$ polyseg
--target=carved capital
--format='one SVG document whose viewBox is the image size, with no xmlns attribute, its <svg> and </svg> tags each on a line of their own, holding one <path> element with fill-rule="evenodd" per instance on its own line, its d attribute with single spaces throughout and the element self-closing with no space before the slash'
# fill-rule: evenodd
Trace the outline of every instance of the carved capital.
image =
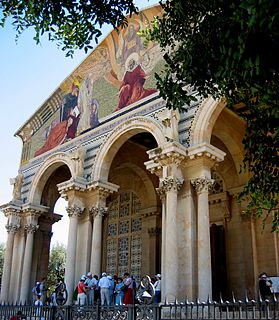
<svg viewBox="0 0 279 320">
<path fill-rule="evenodd" d="M 15 233 L 19 230 L 20 226 L 20 224 L 16 224 L 10 223 L 5 226 L 5 227 L 8 233 Z"/>
<path fill-rule="evenodd" d="M 159 196 L 162 202 L 163 201 L 164 201 L 166 196 L 165 189 L 162 187 L 158 187 L 160 188 L 156 188 L 156 191 Z"/>
<path fill-rule="evenodd" d="M 27 233 L 34 233 L 39 229 L 39 225 L 32 224 L 28 224 L 24 226 L 24 230 L 25 229 Z"/>
<path fill-rule="evenodd" d="M 180 179 L 172 177 L 166 177 L 165 179 L 161 180 L 161 187 L 165 192 L 166 193 L 171 191 L 176 192 L 178 192 L 180 190 L 183 183 L 183 179 Z"/>
<path fill-rule="evenodd" d="M 214 179 L 210 179 L 206 177 L 201 177 L 197 178 L 191 179 L 191 183 L 194 187 L 197 193 L 199 194 L 205 192 L 209 192 L 209 191 L 212 187 L 214 183 Z"/>
<path fill-rule="evenodd" d="M 66 207 L 66 212 L 67 210 L 68 215 L 70 218 L 73 217 L 80 217 L 84 211 L 86 209 L 83 207 L 79 207 L 78 205 L 74 204 L 74 205 Z"/>
<path fill-rule="evenodd" d="M 92 207 L 89 211 L 91 215 L 92 213 L 92 215 L 94 219 L 98 217 L 104 217 L 106 214 L 108 210 L 108 208 L 106 207 L 101 207 L 96 206 Z"/>
<path fill-rule="evenodd" d="M 90 183 L 87 188 L 89 191 L 93 191 L 96 192 L 97 197 L 99 197 L 99 200 L 104 200 L 111 194 L 118 191 L 119 187 L 120 186 L 107 182 L 98 181 L 94 181 Z"/>
</svg>

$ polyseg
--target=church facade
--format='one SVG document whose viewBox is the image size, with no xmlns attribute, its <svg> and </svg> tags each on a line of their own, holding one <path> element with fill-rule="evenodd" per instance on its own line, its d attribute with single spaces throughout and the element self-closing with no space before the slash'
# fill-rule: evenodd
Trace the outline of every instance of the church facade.
<svg viewBox="0 0 279 320">
<path fill-rule="evenodd" d="M 61 196 L 68 201 L 69 231 L 65 277 L 71 303 L 72 294 L 81 274 L 88 272 L 99 275 L 104 271 L 112 275 L 128 272 L 139 279 L 146 274 L 153 276 L 157 273 L 162 273 L 162 297 L 169 299 L 219 299 L 220 295 L 230 298 L 231 292 L 242 298 L 246 290 L 250 297 L 257 297 L 258 274 L 263 271 L 271 275 L 279 275 L 279 234 L 271 234 L 269 220 L 263 230 L 261 222 L 246 217 L 244 213 L 246 203 L 237 201 L 237 196 L 247 181 L 247 175 L 239 170 L 244 154 L 242 140 L 245 130 L 245 124 L 222 100 L 218 101 L 212 99 L 200 100 L 187 107 L 187 111 L 168 110 L 157 92 L 154 74 L 163 70 L 162 54 L 158 45 L 151 43 L 146 47 L 136 32 L 143 26 L 148 25 L 154 16 L 160 14 L 160 6 L 154 6 L 130 18 L 128 27 L 118 33 L 114 31 L 85 59 L 17 132 L 23 143 L 21 163 L 18 176 L 14 180 L 13 199 L 0 207 L 7 218 L 7 230 L 8 234 L 0 300 L 4 302 L 30 301 L 32 285 L 47 275 L 52 225 L 60 220 L 61 216 L 54 212 L 55 203 Z M 186 94 L 197 94 L 189 89 Z"/>
</svg>

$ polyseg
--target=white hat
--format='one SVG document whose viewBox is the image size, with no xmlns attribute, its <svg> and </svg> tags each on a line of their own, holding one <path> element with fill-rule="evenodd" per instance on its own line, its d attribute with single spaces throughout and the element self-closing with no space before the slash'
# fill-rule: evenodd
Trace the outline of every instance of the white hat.
<svg viewBox="0 0 279 320">
<path fill-rule="evenodd" d="M 161 274 L 156 274 L 156 278 L 157 277 L 161 279 Z"/>
<path fill-rule="evenodd" d="M 84 275 L 82 275 L 80 279 L 81 281 L 85 281 L 86 280 L 86 276 Z"/>
<path fill-rule="evenodd" d="M 106 275 L 106 273 L 104 271 L 102 274 L 102 277 L 105 277 Z"/>
<path fill-rule="evenodd" d="M 90 276 L 92 276 L 92 274 L 93 273 L 89 272 L 87 274 L 88 278 Z"/>
</svg>

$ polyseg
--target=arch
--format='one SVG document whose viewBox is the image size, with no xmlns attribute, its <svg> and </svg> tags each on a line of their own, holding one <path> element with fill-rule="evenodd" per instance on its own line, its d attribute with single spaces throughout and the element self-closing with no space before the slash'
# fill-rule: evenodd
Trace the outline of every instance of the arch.
<svg viewBox="0 0 279 320">
<path fill-rule="evenodd" d="M 94 181 L 107 181 L 110 167 L 114 157 L 119 149 L 128 139 L 136 134 L 143 132 L 148 132 L 153 135 L 156 141 L 158 146 L 163 145 L 166 141 L 164 136 L 162 132 L 162 127 L 156 122 L 154 120 L 141 117 L 135 117 L 127 121 L 120 125 L 115 128 L 102 146 L 97 154 L 94 165 L 93 164 L 92 179 Z"/>
<path fill-rule="evenodd" d="M 72 176 L 74 175 L 75 169 L 74 164 L 70 157 L 66 153 L 59 152 L 48 157 L 40 168 L 36 173 L 32 181 L 30 189 L 29 198 L 29 203 L 36 204 L 40 205 L 41 198 L 44 187 L 48 179 L 54 171 L 63 165 L 66 165 L 69 169 Z"/>
<path fill-rule="evenodd" d="M 131 171 L 141 179 L 141 183 L 139 184 L 135 184 L 135 188 L 131 189 L 123 189 L 126 191 L 131 191 L 136 193 L 140 199 L 142 204 L 143 209 L 144 208 L 157 206 L 157 194 L 153 185 L 148 176 L 147 172 L 134 164 L 123 162 L 120 168 L 115 169 L 113 169 L 121 172 L 124 170 Z"/>
<path fill-rule="evenodd" d="M 190 146 L 198 145 L 205 142 L 210 143 L 211 134 L 215 123 L 218 117 L 224 108 L 225 108 L 226 104 L 225 100 L 216 100 L 210 97 L 203 101 L 199 107 L 192 125 L 190 135 Z"/>
</svg>

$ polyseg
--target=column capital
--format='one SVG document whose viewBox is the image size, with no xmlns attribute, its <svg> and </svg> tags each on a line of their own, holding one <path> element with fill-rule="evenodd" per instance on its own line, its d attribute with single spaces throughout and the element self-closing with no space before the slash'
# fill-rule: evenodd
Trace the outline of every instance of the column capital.
<svg viewBox="0 0 279 320">
<path fill-rule="evenodd" d="M 84 207 L 81 207 L 75 204 L 67 207 L 66 206 L 66 210 L 67 212 L 69 217 L 77 217 L 81 216 L 85 209 Z"/>
<path fill-rule="evenodd" d="M 163 187 L 158 187 L 160 188 L 156 188 L 156 191 L 159 196 L 161 200 L 161 201 L 165 200 L 166 195 L 165 190 Z"/>
<path fill-rule="evenodd" d="M 109 182 L 99 181 L 91 181 L 87 187 L 87 189 L 90 191 L 95 190 L 98 194 L 99 198 L 104 200 L 105 199 L 111 194 L 118 191 L 119 187 L 118 185 Z"/>
<path fill-rule="evenodd" d="M 223 161 L 226 154 L 226 153 L 219 149 L 208 143 L 203 143 L 198 145 L 190 147 L 187 150 L 187 156 L 189 160 L 198 160 L 203 159 L 210 160 L 212 168 L 217 163 L 218 163 Z"/>
<path fill-rule="evenodd" d="M 108 208 L 107 207 L 103 207 L 93 206 L 89 211 L 92 215 L 94 219 L 98 217 L 104 217 L 108 210 Z"/>
<path fill-rule="evenodd" d="M 16 233 L 20 228 L 20 224 L 8 223 L 10 224 L 5 225 L 5 227 L 8 233 Z"/>
<path fill-rule="evenodd" d="M 160 193 L 164 192 L 166 193 L 171 191 L 174 192 L 178 192 L 181 188 L 183 183 L 183 179 L 181 179 L 174 177 L 170 176 L 165 178 L 160 181 L 160 188 L 158 188 Z"/>
<path fill-rule="evenodd" d="M 74 191 L 85 192 L 87 187 L 87 180 L 81 177 L 77 176 L 76 177 L 72 177 L 71 179 L 66 181 L 59 184 L 57 184 L 58 191 L 62 198 L 63 198 L 66 200 L 68 200 L 68 192 L 70 191 Z"/>
<path fill-rule="evenodd" d="M 31 234 L 36 232 L 39 228 L 39 225 L 37 225 L 30 223 L 31 224 L 26 224 L 24 227 L 24 228 L 26 231 L 26 232 Z"/>
<path fill-rule="evenodd" d="M 178 142 L 174 141 L 164 144 L 164 145 L 151 150 L 147 151 L 148 156 L 151 161 L 147 161 L 145 164 L 148 170 L 155 170 L 156 167 L 159 167 L 172 164 L 179 165 L 186 157 L 186 148 Z"/>
<path fill-rule="evenodd" d="M 212 187 L 214 183 L 214 179 L 210 179 L 206 177 L 198 177 L 190 180 L 192 185 L 193 185 L 195 189 L 198 194 L 205 192 L 208 192 Z"/>
</svg>

